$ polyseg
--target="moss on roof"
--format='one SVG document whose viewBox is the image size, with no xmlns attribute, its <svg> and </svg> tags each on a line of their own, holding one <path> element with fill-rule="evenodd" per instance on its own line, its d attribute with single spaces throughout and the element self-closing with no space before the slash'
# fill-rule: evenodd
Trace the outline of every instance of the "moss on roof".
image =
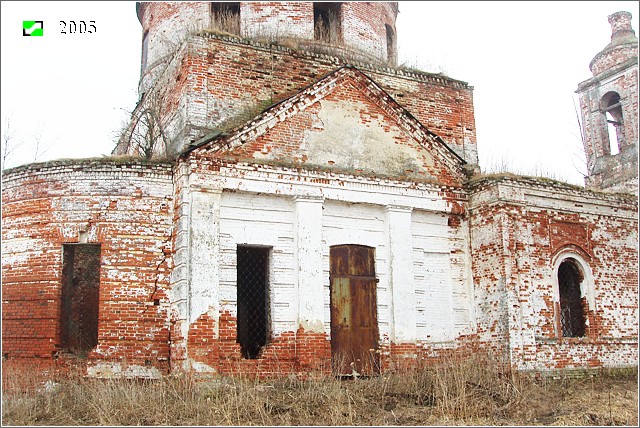
<svg viewBox="0 0 640 428">
<path fill-rule="evenodd" d="M 109 156 L 85 158 L 64 158 L 41 162 L 30 163 L 7 169 L 2 171 L 3 175 L 16 173 L 22 171 L 35 170 L 65 166 L 82 165 L 97 165 L 101 164 L 124 165 L 128 164 L 146 166 L 159 166 L 164 165 L 169 167 L 173 164 L 163 159 L 145 159 L 129 155 L 121 156 Z"/>
</svg>

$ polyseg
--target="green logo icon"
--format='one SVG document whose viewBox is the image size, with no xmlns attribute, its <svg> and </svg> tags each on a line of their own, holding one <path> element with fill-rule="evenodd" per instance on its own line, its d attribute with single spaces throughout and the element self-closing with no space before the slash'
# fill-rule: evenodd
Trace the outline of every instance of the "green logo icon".
<svg viewBox="0 0 640 428">
<path fill-rule="evenodd" d="M 23 21 L 23 36 L 43 36 L 43 21 Z"/>
</svg>

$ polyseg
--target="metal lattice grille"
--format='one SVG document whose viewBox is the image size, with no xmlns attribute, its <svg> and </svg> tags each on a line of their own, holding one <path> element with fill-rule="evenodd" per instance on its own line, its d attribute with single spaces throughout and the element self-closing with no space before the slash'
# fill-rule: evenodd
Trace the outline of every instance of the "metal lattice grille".
<svg viewBox="0 0 640 428">
<path fill-rule="evenodd" d="M 237 246 L 237 341 L 241 346 L 241 351 L 244 358 L 253 359 L 258 357 L 260 352 L 267 343 L 269 334 L 268 267 L 269 254 L 270 248 Z"/>
<path fill-rule="evenodd" d="M 567 306 L 565 302 L 564 307 L 561 303 L 561 319 L 562 333 L 563 337 L 573 337 L 573 328 L 571 316 L 571 308 Z"/>
<path fill-rule="evenodd" d="M 560 296 L 560 318 L 563 337 L 583 337 L 585 334 L 585 321 L 580 286 L 582 275 L 576 266 L 570 261 L 565 261 L 560 266 L 558 272 L 558 277 Z"/>
</svg>

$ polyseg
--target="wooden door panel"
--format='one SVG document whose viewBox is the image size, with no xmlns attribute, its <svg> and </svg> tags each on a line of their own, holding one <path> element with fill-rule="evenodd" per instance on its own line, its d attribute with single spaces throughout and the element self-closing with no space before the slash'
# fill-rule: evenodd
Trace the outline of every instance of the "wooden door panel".
<svg viewBox="0 0 640 428">
<path fill-rule="evenodd" d="M 349 248 L 346 246 L 339 246 L 337 247 L 332 247 L 330 250 L 330 271 L 331 275 L 348 275 L 349 273 L 348 258 L 349 260 Z"/>
<path fill-rule="evenodd" d="M 358 276 L 375 277 L 374 260 L 374 253 L 372 248 L 361 246 L 353 246 L 349 248 L 348 259 L 349 275 Z"/>
<path fill-rule="evenodd" d="M 331 340 L 333 367 L 336 373 L 350 375 L 355 371 L 361 374 L 370 375 L 378 372 L 378 339 L 377 312 L 376 299 L 375 256 L 373 248 L 356 245 L 345 245 L 331 248 L 330 254 L 331 276 L 330 292 L 331 304 Z"/>
</svg>

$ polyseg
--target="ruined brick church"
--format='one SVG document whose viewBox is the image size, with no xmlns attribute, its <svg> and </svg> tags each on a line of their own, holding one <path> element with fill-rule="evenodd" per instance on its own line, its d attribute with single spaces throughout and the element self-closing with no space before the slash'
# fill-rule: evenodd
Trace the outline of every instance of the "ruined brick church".
<svg viewBox="0 0 640 428">
<path fill-rule="evenodd" d="M 336 373 L 377 373 L 408 362 L 427 361 L 443 352 L 484 349 L 520 371 L 638 366 L 638 43 L 627 11 L 611 14 L 612 40 L 589 64 L 594 77 L 578 85 L 588 167 L 585 188 L 538 177 L 481 174 L 478 164 L 472 86 L 448 76 L 397 68 L 396 2 L 298 2 L 140 3 L 136 6 L 143 33 L 140 100 L 111 157 L 54 161 L 27 165 L 4 171 L 2 179 L 2 351 L 4 361 L 34 361 L 55 364 L 70 358 L 84 361 L 89 376 L 155 376 L 182 370 L 205 374 L 246 372 L 283 373 L 333 369 Z"/>
</svg>

